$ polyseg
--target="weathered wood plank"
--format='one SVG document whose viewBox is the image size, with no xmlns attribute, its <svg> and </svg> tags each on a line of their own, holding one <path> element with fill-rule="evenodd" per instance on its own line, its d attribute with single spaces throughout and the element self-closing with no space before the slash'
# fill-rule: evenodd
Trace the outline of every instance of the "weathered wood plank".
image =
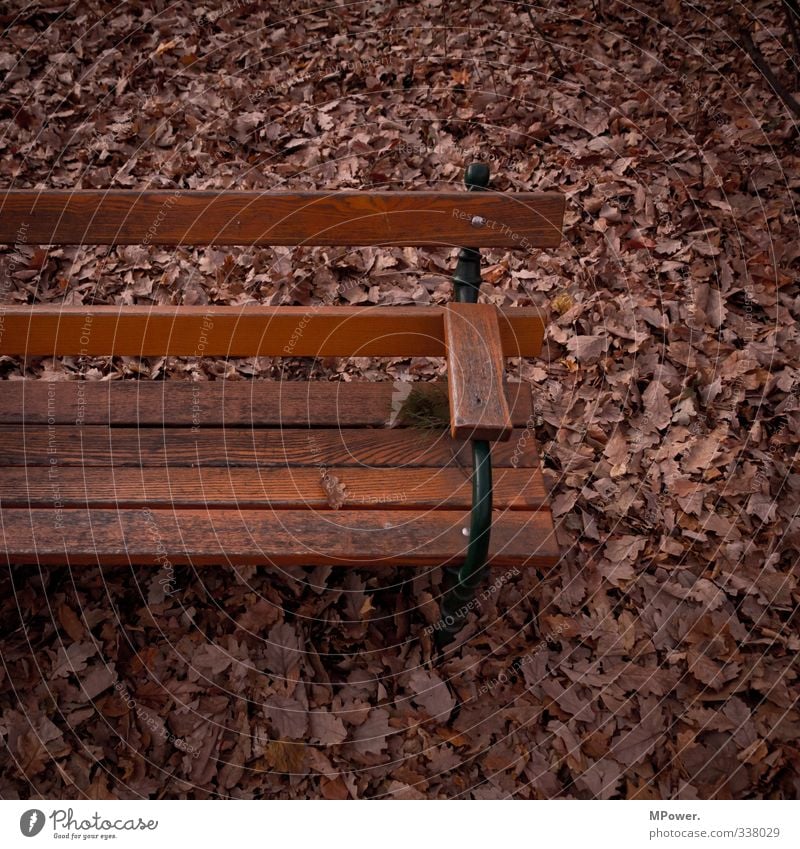
<svg viewBox="0 0 800 849">
<path fill-rule="evenodd" d="M 451 435 L 455 438 L 468 438 L 490 440 L 507 440 L 512 432 L 511 418 L 503 387 L 503 358 L 502 343 L 496 307 L 488 304 L 468 303 L 454 303 L 447 306 L 444 316 L 444 324 L 447 353 L 449 394 L 451 415 Z"/>
<path fill-rule="evenodd" d="M 371 192 L 312 192 L 76 190 L 13 190 L 0 193 L 0 243 L 11 244 L 23 238 L 27 244 L 132 244 L 301 245 L 409 245 L 541 248 L 559 245 L 565 200 L 561 193 Z"/>
<path fill-rule="evenodd" d="M 96 356 L 117 355 L 140 356 L 286 356 L 301 357 L 334 356 L 389 357 L 445 356 L 443 309 L 435 307 L 279 307 L 85 306 L 4 306 L 0 354 L 37 356 Z M 546 321 L 538 309 L 525 307 L 504 310 L 498 317 L 504 356 L 538 356 L 541 347 Z"/>
<path fill-rule="evenodd" d="M 173 467 L 166 469 L 114 467 L 62 467 L 54 473 L 43 465 L 0 469 L 0 507 L 49 507 L 57 500 L 62 507 L 175 508 L 208 508 L 331 509 L 323 484 L 321 470 L 307 467 L 276 469 Z M 329 480 L 335 479 L 342 487 L 342 507 L 346 509 L 469 509 L 472 502 L 472 488 L 468 470 L 455 468 L 399 469 L 368 469 L 336 466 L 325 470 Z M 498 468 L 494 470 L 493 503 L 497 509 L 535 509 L 545 505 L 547 497 L 540 468 Z"/>
<path fill-rule="evenodd" d="M 150 426 L 246 427 L 285 426 L 341 427 L 403 425 L 405 420 L 398 415 L 410 389 L 431 400 L 446 399 L 448 390 L 445 381 L 419 382 L 346 382 L 249 380 L 243 381 L 224 380 L 205 382 L 179 381 L 51 381 L 26 379 L 0 382 L 0 424 L 61 424 Z M 513 424 L 524 428 L 532 413 L 531 389 L 528 383 L 509 383 L 505 387 Z"/>
<path fill-rule="evenodd" d="M 407 428 L 395 429 L 233 429 L 139 428 L 88 426 L 33 426 L 23 428 L 4 425 L 0 427 L 0 466 L 95 466 L 162 467 L 166 466 L 243 467 L 283 466 L 404 468 L 452 466 L 470 468 L 472 460 L 471 443 L 452 439 L 448 434 Z M 528 430 L 517 430 L 509 442 L 495 445 L 492 452 L 493 466 L 531 468 L 538 462 Z"/>
<path fill-rule="evenodd" d="M 468 511 L 314 511 L 165 510 L 8 509 L 1 513 L 0 552 L 9 563 L 92 565 L 150 564 L 154 567 L 183 564 L 203 565 L 228 564 L 379 566 L 399 564 L 433 566 L 463 559 L 468 541 L 462 530 L 470 523 Z M 548 512 L 499 511 L 491 533 L 490 562 L 497 566 L 552 567 L 559 557 Z"/>
</svg>

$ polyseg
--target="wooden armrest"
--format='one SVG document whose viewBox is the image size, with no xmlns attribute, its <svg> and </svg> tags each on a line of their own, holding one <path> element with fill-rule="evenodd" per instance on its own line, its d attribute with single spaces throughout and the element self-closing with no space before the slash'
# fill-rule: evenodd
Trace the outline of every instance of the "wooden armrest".
<svg viewBox="0 0 800 849">
<path fill-rule="evenodd" d="M 512 424 L 503 385 L 503 353 L 497 308 L 489 304 L 453 303 L 447 305 L 444 314 L 444 327 L 448 374 L 451 427 L 452 437 L 492 440 L 507 440 L 511 434 Z"/>
</svg>

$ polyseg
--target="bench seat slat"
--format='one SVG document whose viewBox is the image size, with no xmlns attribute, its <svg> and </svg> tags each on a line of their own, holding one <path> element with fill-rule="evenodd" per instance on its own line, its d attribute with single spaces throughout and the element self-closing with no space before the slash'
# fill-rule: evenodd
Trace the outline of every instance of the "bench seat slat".
<svg viewBox="0 0 800 849">
<path fill-rule="evenodd" d="M 53 381 L 27 380 L 3 381 L 0 396 L 0 424 L 64 424 L 187 427 L 259 427 L 272 426 L 355 427 L 360 426 L 383 427 L 391 423 L 404 424 L 397 415 L 410 388 L 422 398 L 447 398 L 446 381 L 404 383 L 388 381 L 378 383 L 362 381 L 346 382 L 256 380 L 192 382 L 187 380 L 153 381 Z M 524 428 L 532 413 L 532 397 L 528 383 L 509 383 L 505 388 L 513 424 Z"/>
<path fill-rule="evenodd" d="M 44 305 L 3 307 L 0 354 L 36 356 L 84 355 L 89 356 L 123 355 L 134 356 L 279 356 L 306 357 L 329 356 L 392 357 L 445 356 L 444 310 L 436 307 L 303 307 L 89 306 L 83 307 Z M 504 356 L 538 356 L 541 347 L 545 323 L 539 309 L 524 307 L 501 310 L 498 317 Z"/>
<path fill-rule="evenodd" d="M 55 476 L 43 465 L 0 469 L 0 505 L 4 510 L 13 507 L 47 507 L 53 504 L 55 492 L 63 507 L 185 507 L 291 509 L 327 510 L 331 507 L 322 485 L 321 470 L 307 467 L 254 469 L 242 468 L 173 467 L 168 469 L 113 467 L 62 467 Z M 368 469 L 348 467 L 327 467 L 326 471 L 344 486 L 344 509 L 469 509 L 472 502 L 471 480 L 465 470 L 449 468 L 399 469 Z M 541 472 L 538 468 L 494 469 L 493 504 L 498 509 L 536 509 L 546 504 L 546 494 Z"/>
<path fill-rule="evenodd" d="M 463 559 L 468 541 L 462 530 L 469 524 L 469 511 L 314 511 L 226 510 L 102 510 L 8 509 L 1 512 L 0 550 L 9 563 L 100 565 L 148 564 L 156 568 L 169 564 L 212 565 L 226 563 L 238 564 L 375 566 L 396 565 L 436 566 Z M 550 567 L 559 560 L 549 515 L 543 512 L 498 511 L 492 531 L 490 558 L 492 565 Z"/>
<path fill-rule="evenodd" d="M 0 429 L 0 466 L 126 466 L 130 467 L 199 466 L 217 467 L 324 466 L 399 468 L 453 466 L 459 468 L 470 468 L 472 455 L 469 442 L 453 440 L 448 434 L 407 428 L 391 429 L 344 428 L 340 429 L 245 429 L 137 428 L 90 426 L 38 426 L 24 427 L 2 425 Z M 525 430 L 516 430 L 508 442 L 496 444 L 491 454 L 495 467 L 534 467 L 538 462 L 530 434 Z"/>
<path fill-rule="evenodd" d="M 0 192 L 0 243 L 11 244 L 23 239 L 26 244 L 125 245 L 133 244 L 298 245 L 404 245 L 542 248 L 559 245 L 565 200 L 561 193 L 367 192 L 140 191 L 138 190 L 13 190 Z M 476 216 L 484 220 L 481 227 L 471 223 Z"/>
</svg>

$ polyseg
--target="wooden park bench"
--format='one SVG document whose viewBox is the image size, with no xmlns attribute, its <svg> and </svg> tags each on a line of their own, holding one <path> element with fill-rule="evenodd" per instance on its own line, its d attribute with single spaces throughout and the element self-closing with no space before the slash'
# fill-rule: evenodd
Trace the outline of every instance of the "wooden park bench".
<svg viewBox="0 0 800 849">
<path fill-rule="evenodd" d="M 503 358 L 539 355 L 545 324 L 536 308 L 504 308 L 478 303 L 481 247 L 542 248 L 559 244 L 564 204 L 560 193 L 489 193 L 487 167 L 473 164 L 467 171 L 468 192 L 49 191 L 19 190 L 0 192 L 0 243 L 33 245 L 460 246 L 452 302 L 444 307 L 247 306 L 118 306 L 2 305 L 0 353 L 32 359 L 66 356 L 359 357 L 445 357 L 447 382 L 158 381 L 6 380 L 0 391 L 0 499 L 3 553 L 10 564 L 232 564 L 377 566 L 381 565 L 446 566 L 449 584 L 442 600 L 441 641 L 452 639 L 488 563 L 500 567 L 553 565 L 559 556 L 533 436 L 531 388 L 525 383 L 503 383 Z M 435 427 L 443 411 L 450 430 Z"/>
</svg>

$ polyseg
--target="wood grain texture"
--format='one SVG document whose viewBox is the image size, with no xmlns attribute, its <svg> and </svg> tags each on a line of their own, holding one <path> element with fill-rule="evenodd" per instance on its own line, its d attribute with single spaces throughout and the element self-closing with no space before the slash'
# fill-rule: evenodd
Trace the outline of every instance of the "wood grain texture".
<svg viewBox="0 0 800 849">
<path fill-rule="evenodd" d="M 64 466 L 193 467 L 267 467 L 328 466 L 386 468 L 442 467 L 469 468 L 473 459 L 469 441 L 453 440 L 448 434 L 407 428 L 391 429 L 348 428 L 336 429 L 240 429 L 140 428 L 88 426 L 33 426 L 22 428 L 3 424 L 0 428 L 0 466 Z M 492 450 L 493 466 L 528 468 L 538 463 L 529 430 L 517 430 L 508 443 L 498 443 Z"/>
<path fill-rule="evenodd" d="M 316 356 L 408 357 L 445 355 L 443 308 L 433 307 L 272 307 L 112 306 L 80 307 L 43 306 L 2 308 L 1 354 L 35 357 L 75 355 L 94 356 L 118 355 L 139 356 Z M 546 320 L 538 309 L 524 307 L 500 311 L 498 318 L 504 356 L 537 356 L 540 352 Z"/>
<path fill-rule="evenodd" d="M 27 244 L 125 244 L 306 245 L 409 245 L 538 248 L 555 247 L 560 243 L 565 201 L 560 193 L 374 192 L 303 192 L 79 190 L 75 191 L 13 190 L 0 193 L 0 243 L 13 244 L 23 236 Z M 477 215 L 485 222 L 480 227 L 471 223 Z"/>
<path fill-rule="evenodd" d="M 63 507 L 177 508 L 303 509 L 326 510 L 331 506 L 322 483 L 322 470 L 308 467 L 251 469 L 247 468 L 172 467 L 163 469 L 116 467 L 60 467 L 55 475 L 44 465 L 0 469 L 0 505 L 4 510 L 13 507 L 49 507 L 57 499 Z M 469 509 L 473 501 L 469 470 L 457 468 L 370 469 L 347 467 L 327 467 L 326 472 L 343 487 L 341 508 L 350 509 Z M 537 509 L 546 506 L 546 492 L 540 468 L 494 469 L 493 504 L 498 509 Z"/>
<path fill-rule="evenodd" d="M 216 564 L 315 565 L 365 566 L 400 565 L 435 566 L 464 559 L 468 540 L 462 530 L 470 524 L 468 511 L 315 511 L 153 510 L 7 509 L 0 513 L 0 552 L 8 563 L 91 565 L 150 564 L 156 569 L 168 564 L 212 565 Z M 550 567 L 559 560 L 551 520 L 547 512 L 498 511 L 493 526 L 489 558 L 492 565 Z"/>
<path fill-rule="evenodd" d="M 466 438 L 489 440 L 508 440 L 512 431 L 512 423 L 503 387 L 503 357 L 502 342 L 496 307 L 488 304 L 468 303 L 447 304 L 444 315 L 444 327 L 447 352 L 449 398 L 451 415 L 451 434 L 455 439 Z"/>
<path fill-rule="evenodd" d="M 403 420 L 397 415 L 410 386 L 423 397 L 436 398 L 448 395 L 445 381 L 417 382 L 343 382 L 258 380 L 193 382 L 189 381 L 48 381 L 26 380 L 0 382 L 0 424 L 63 424 L 186 427 L 265 427 L 272 426 L 355 427 L 359 426 L 382 427 L 394 422 L 402 426 Z M 513 425 L 524 428 L 532 413 L 531 387 L 526 383 L 508 383 L 505 388 Z"/>
</svg>

